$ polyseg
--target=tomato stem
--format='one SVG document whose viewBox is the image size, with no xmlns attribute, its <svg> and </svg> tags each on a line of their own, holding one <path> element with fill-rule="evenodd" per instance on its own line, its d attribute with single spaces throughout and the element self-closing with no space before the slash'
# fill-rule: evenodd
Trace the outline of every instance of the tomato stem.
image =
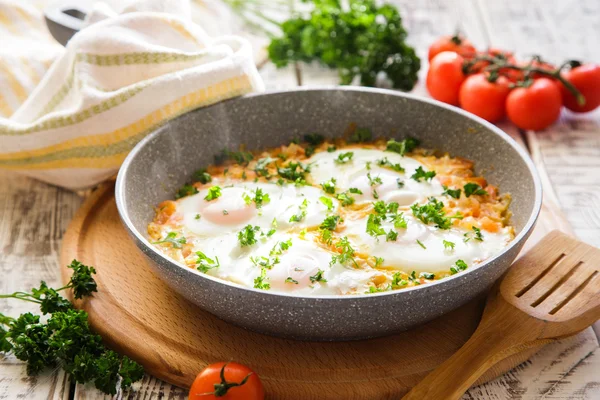
<svg viewBox="0 0 600 400">
<path fill-rule="evenodd" d="M 521 66 L 507 62 L 504 57 L 500 57 L 485 55 L 479 55 L 470 60 L 466 60 L 463 65 L 463 72 L 466 74 L 473 73 L 472 69 L 477 63 L 482 61 L 491 63 L 482 69 L 490 74 L 499 73 L 503 69 L 509 69 L 524 72 L 525 78 L 514 85 L 522 88 L 530 86 L 532 82 L 531 76 L 533 73 L 549 77 L 557 80 L 567 88 L 576 98 L 579 105 L 584 105 L 586 100 L 576 87 L 561 75 L 561 71 L 568 66 L 573 68 L 582 64 L 578 61 L 572 60 L 567 61 L 557 68 L 553 70 L 549 70 L 533 66 L 531 63 L 537 59 L 535 57 L 527 66 Z"/>
<path fill-rule="evenodd" d="M 250 372 L 242 381 L 238 383 L 234 382 L 228 382 L 225 378 L 225 369 L 229 363 L 227 363 L 222 366 L 220 373 L 220 378 L 222 382 L 214 384 L 214 392 L 204 393 L 201 395 L 213 395 L 216 397 L 222 397 L 226 395 L 231 388 L 241 386 L 245 384 L 253 373 L 254 372 Z"/>
</svg>

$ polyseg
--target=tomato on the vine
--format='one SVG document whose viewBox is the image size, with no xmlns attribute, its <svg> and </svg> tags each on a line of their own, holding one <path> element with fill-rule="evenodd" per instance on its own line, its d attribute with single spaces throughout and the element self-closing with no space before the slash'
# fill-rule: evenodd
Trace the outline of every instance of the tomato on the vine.
<svg viewBox="0 0 600 400">
<path fill-rule="evenodd" d="M 565 107 L 572 111 L 581 113 L 591 111 L 600 106 L 600 65 L 588 64 L 576 67 L 562 74 L 564 78 L 572 84 L 585 98 L 585 102 L 582 106 L 578 103 L 576 98 L 562 83 L 560 86 Z"/>
<path fill-rule="evenodd" d="M 445 51 L 451 51 L 463 56 L 470 56 L 475 54 L 476 50 L 469 40 L 458 34 L 451 36 L 449 35 L 440 37 L 430 46 L 428 54 L 428 60 L 430 61 L 438 54 Z"/>
<path fill-rule="evenodd" d="M 533 81 L 529 87 L 520 87 L 513 89 L 507 97 L 506 106 L 507 115 L 511 121 L 521 129 L 536 130 L 540 130 L 549 126 L 559 118 L 562 104 L 561 92 L 558 86 L 553 80 L 546 78 L 540 78 Z"/>
<path fill-rule="evenodd" d="M 459 103 L 462 108 L 490 122 L 496 122 L 500 120 L 505 116 L 506 110 L 506 100 L 510 92 L 509 81 L 506 77 L 501 76 L 497 78 L 495 82 L 490 82 L 488 78 L 489 74 L 478 73 L 468 77 L 461 86 L 459 94 Z"/>
<path fill-rule="evenodd" d="M 435 99 L 453 105 L 458 105 L 460 87 L 466 77 L 463 72 L 463 66 L 464 58 L 455 52 L 445 51 L 435 56 L 431 61 L 426 80 L 426 86 L 431 96 Z"/>
<path fill-rule="evenodd" d="M 264 400 L 264 390 L 261 382 L 257 374 L 244 365 L 233 362 L 219 362 L 207 366 L 195 379 L 190 389 L 188 400 Z"/>
</svg>

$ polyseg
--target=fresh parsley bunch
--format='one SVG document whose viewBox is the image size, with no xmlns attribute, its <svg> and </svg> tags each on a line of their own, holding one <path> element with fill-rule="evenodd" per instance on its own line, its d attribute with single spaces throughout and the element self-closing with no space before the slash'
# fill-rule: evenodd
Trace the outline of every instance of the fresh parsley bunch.
<svg viewBox="0 0 600 400">
<path fill-rule="evenodd" d="M 296 61 L 309 63 L 313 61 L 317 61 L 339 72 L 341 84 L 350 84 L 356 76 L 360 76 L 360 84 L 364 86 L 375 86 L 378 73 L 384 72 L 392 83 L 393 88 L 409 91 L 415 86 L 420 65 L 420 60 L 416 55 L 414 49 L 406 43 L 407 33 L 403 26 L 401 17 L 397 9 L 392 5 L 386 4 L 378 6 L 374 0 L 349 0 L 347 8 L 343 8 L 340 0 L 313 0 L 314 7 L 309 15 L 291 18 L 281 24 L 282 37 L 272 39 L 268 49 L 270 59 L 279 68 Z"/>
<path fill-rule="evenodd" d="M 67 289 L 72 289 L 76 299 L 86 297 L 97 291 L 97 285 L 92 276 L 96 272 L 94 268 L 84 265 L 75 259 L 68 267 L 74 270 L 69 284 L 58 289 L 49 288 L 46 283 L 42 281 L 39 288 L 34 288 L 29 292 L 17 292 L 0 296 L 0 298 L 13 298 L 39 304 L 41 313 L 51 315 L 43 322 L 38 314 L 24 313 L 15 319 L 0 313 L 0 352 L 14 354 L 16 358 L 27 362 L 27 371 L 29 375 L 34 375 L 48 367 L 60 366 L 76 381 L 80 383 L 93 382 L 98 389 L 105 393 L 115 395 L 119 380 L 122 388 L 128 388 L 134 382 L 142 378 L 144 372 L 141 366 L 127 357 L 120 355 L 104 346 L 100 336 L 92 332 L 88 323 L 88 314 L 84 311 L 75 309 L 71 303 L 57 292 Z"/>
</svg>

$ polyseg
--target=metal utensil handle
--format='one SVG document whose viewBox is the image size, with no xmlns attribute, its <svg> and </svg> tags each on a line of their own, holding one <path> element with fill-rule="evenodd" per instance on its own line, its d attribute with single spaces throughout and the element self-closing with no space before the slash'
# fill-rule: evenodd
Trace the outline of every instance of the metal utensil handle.
<svg viewBox="0 0 600 400">
<path fill-rule="evenodd" d="M 83 23 L 89 9 L 86 4 L 80 4 L 83 2 L 76 2 L 70 1 L 54 4 L 45 11 L 45 18 L 49 31 L 56 40 L 63 45 L 66 45 L 73 35 L 83 28 Z"/>
</svg>

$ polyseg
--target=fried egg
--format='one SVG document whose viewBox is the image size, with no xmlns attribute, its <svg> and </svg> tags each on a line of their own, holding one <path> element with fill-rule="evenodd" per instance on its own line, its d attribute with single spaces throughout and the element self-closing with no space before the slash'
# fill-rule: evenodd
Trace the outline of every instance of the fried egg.
<svg viewBox="0 0 600 400">
<path fill-rule="evenodd" d="M 197 186 L 199 192 L 164 205 L 169 210 L 157 209 L 157 219 L 148 227 L 157 247 L 178 262 L 208 275 L 250 288 L 297 295 L 341 295 L 371 293 L 426 283 L 473 267 L 501 252 L 514 236 L 513 227 L 501 222 L 508 203 L 501 203 L 496 189 L 489 198 L 479 194 L 469 200 L 456 184 L 482 180 L 464 180 L 473 175 L 470 162 L 455 162 L 446 157 L 452 179 L 441 180 L 453 183 L 453 193 L 448 193 L 433 170 L 416 158 L 374 148 L 360 148 L 356 146 L 318 152 L 310 157 L 295 159 L 299 146 L 293 147 L 293 156 L 278 157 L 273 153 L 269 153 L 276 166 L 252 180 L 247 178 L 246 171 L 253 171 L 253 163 L 235 166 L 238 174 L 224 171 L 212 177 L 212 183 Z M 456 224 L 452 218 L 463 218 L 459 213 L 451 217 L 445 208 L 451 202 L 467 209 L 469 219 Z M 292 161 L 301 161 L 302 168 L 291 177 L 273 175 Z M 438 206 L 423 212 L 440 212 L 436 219 L 417 214 L 417 209 L 429 202 Z M 496 224 L 488 230 L 476 228 L 482 217 Z M 436 226 L 441 218 L 443 228 Z"/>
</svg>

